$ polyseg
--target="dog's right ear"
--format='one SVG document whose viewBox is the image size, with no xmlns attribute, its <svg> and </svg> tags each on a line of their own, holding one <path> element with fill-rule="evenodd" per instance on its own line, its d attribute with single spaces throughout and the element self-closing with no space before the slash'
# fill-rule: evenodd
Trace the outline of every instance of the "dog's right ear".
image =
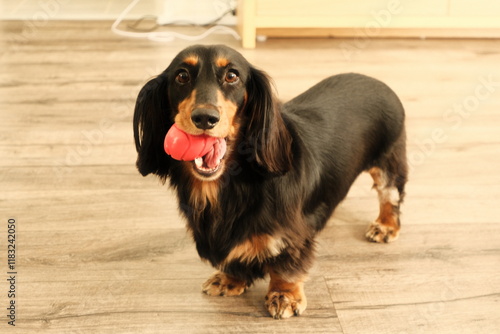
<svg viewBox="0 0 500 334">
<path fill-rule="evenodd" d="M 168 85 L 165 73 L 162 74 L 146 83 L 139 93 L 136 103 L 133 122 L 135 143 L 138 156 L 136 164 L 140 173 L 145 176 L 151 173 L 158 175 L 164 181 L 168 177 L 171 159 L 164 151 L 164 139 L 168 130 L 173 124 L 170 116 L 172 112 L 170 106 L 168 96 Z"/>
</svg>

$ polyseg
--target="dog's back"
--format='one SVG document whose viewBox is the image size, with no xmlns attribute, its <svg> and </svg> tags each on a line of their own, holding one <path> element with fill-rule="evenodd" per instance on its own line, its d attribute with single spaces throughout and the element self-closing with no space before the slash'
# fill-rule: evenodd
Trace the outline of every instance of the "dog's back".
<svg viewBox="0 0 500 334">
<path fill-rule="evenodd" d="M 403 130 L 405 116 L 403 107 L 398 97 L 387 85 L 373 78 L 359 74 L 349 73 L 329 77 L 295 98 L 284 105 L 284 112 L 287 118 L 296 124 L 301 133 L 311 139 L 318 138 L 317 146 L 324 149 L 341 149 L 347 151 L 356 151 L 363 147 L 375 156 L 399 138 Z M 332 144 L 325 147 L 324 142 Z M 328 137 L 327 142 L 324 136 Z"/>
</svg>

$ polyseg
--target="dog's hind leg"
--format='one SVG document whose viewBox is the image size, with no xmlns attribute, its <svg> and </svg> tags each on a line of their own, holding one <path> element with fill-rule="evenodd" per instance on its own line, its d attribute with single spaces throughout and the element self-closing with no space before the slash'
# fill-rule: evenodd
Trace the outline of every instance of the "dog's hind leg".
<svg viewBox="0 0 500 334">
<path fill-rule="evenodd" d="M 379 159 L 373 167 L 368 170 L 374 181 L 374 187 L 377 191 L 380 204 L 380 212 L 378 217 L 374 222 L 370 224 L 366 233 L 366 237 L 369 241 L 376 242 L 391 242 L 398 238 L 400 229 L 400 206 L 403 200 L 404 194 L 404 188 L 407 181 L 408 167 L 406 160 L 405 137 L 403 133 L 390 150 Z"/>
</svg>

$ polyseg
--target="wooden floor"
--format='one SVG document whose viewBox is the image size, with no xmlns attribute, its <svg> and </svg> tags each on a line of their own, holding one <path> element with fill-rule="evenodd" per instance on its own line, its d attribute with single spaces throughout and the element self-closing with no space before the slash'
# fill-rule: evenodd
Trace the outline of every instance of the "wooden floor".
<svg viewBox="0 0 500 334">
<path fill-rule="evenodd" d="M 0 311 L 0 333 L 457 333 L 500 333 L 500 42 L 496 40 L 270 40 L 259 44 L 256 50 L 242 50 L 244 56 L 274 77 L 281 98 L 286 101 L 321 79 L 335 73 L 353 71 L 371 75 L 388 83 L 400 96 L 406 108 L 411 172 L 402 218 L 403 232 L 397 242 L 385 246 L 364 241 L 364 229 L 377 215 L 377 200 L 368 175 L 361 175 L 320 236 L 317 260 L 305 289 L 310 304 L 304 316 L 279 322 L 269 318 L 262 304 L 267 282 L 260 282 L 240 298 L 211 298 L 201 294 L 200 285 L 213 270 L 200 260 L 176 210 L 176 202 L 171 192 L 153 177 L 142 178 L 136 170 L 131 120 L 136 95 L 146 80 L 164 69 L 186 42 L 166 44 L 118 37 L 109 32 L 110 22 L 50 22 L 36 26 L 14 21 L 0 23 Z M 8 325 L 9 289 L 6 245 L 9 219 L 16 220 L 16 285 L 16 328 Z M 227 36 L 214 36 L 203 43 L 224 43 L 239 49 L 238 42 Z"/>
</svg>

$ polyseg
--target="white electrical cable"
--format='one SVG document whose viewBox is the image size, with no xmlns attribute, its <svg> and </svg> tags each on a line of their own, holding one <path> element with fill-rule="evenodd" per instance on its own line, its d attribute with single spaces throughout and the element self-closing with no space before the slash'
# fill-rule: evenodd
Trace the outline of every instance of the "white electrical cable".
<svg viewBox="0 0 500 334">
<path fill-rule="evenodd" d="M 118 27 L 130 10 L 138 4 L 142 0 L 133 0 L 118 17 L 112 25 L 111 29 L 115 34 L 126 37 L 137 38 L 146 38 L 150 40 L 162 42 L 171 42 L 177 38 L 189 41 L 198 41 L 203 39 L 215 32 L 219 32 L 229 34 L 231 34 L 235 39 L 240 40 L 241 38 L 235 30 L 226 26 L 217 25 L 208 29 L 203 34 L 192 36 L 171 31 L 155 32 L 135 32 L 120 30 Z"/>
</svg>

